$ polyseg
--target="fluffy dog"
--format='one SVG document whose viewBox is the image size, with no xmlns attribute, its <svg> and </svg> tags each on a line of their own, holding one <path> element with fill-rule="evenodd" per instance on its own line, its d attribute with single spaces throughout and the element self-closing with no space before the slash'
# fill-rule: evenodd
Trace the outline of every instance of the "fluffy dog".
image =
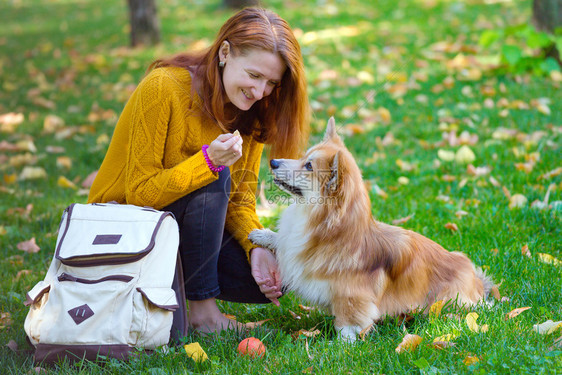
<svg viewBox="0 0 562 375">
<path fill-rule="evenodd" d="M 463 253 L 446 251 L 442 246 L 415 232 L 376 221 L 372 218 L 370 200 L 359 169 L 354 159 L 336 133 L 335 122 L 332 117 L 328 123 L 323 142 L 310 148 L 301 160 L 273 159 L 270 163 L 277 185 L 292 194 L 295 201 L 281 215 L 277 233 L 267 229 L 252 231 L 248 237 L 252 242 L 275 252 L 284 286 L 311 302 L 327 307 L 335 317 L 335 328 L 344 339 L 354 341 L 357 334 L 385 315 L 400 314 L 420 307 L 424 308 L 439 300 L 454 300 L 460 305 L 473 305 L 485 298 L 493 284 Z"/>
</svg>

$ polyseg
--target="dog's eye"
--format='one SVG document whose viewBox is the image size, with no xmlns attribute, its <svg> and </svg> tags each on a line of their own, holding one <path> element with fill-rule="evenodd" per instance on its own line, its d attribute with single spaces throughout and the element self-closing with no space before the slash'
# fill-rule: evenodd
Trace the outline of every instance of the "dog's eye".
<svg viewBox="0 0 562 375">
<path fill-rule="evenodd" d="M 313 171 L 313 168 L 311 162 L 307 162 L 305 165 L 305 168 L 309 171 Z"/>
</svg>

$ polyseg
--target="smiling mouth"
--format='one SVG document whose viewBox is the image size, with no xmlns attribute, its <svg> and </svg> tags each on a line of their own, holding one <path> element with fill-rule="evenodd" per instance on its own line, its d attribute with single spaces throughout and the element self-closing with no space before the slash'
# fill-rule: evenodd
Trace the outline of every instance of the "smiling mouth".
<svg viewBox="0 0 562 375">
<path fill-rule="evenodd" d="M 253 96 L 252 98 L 244 89 L 241 89 L 242 92 L 247 99 L 252 100 L 253 100 Z"/>
<path fill-rule="evenodd" d="M 284 190 L 292 194 L 299 196 L 303 196 L 302 190 L 300 188 L 290 185 L 279 179 L 275 178 L 274 183 Z"/>
</svg>

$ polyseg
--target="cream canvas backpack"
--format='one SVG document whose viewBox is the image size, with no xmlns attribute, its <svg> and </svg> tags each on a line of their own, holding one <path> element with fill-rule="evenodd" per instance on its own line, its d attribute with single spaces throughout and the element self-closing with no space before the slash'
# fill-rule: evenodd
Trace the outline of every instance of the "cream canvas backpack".
<svg viewBox="0 0 562 375">
<path fill-rule="evenodd" d="M 64 211 L 60 225 L 54 256 L 45 278 L 27 293 L 27 305 L 31 306 L 23 326 L 30 342 L 35 348 L 35 361 L 53 362 L 60 358 L 79 359 L 85 358 L 93 360 L 99 355 L 125 359 L 135 348 L 152 349 L 168 344 L 171 336 L 178 337 L 186 333 L 186 308 L 182 274 L 178 254 L 179 233 L 177 224 L 171 212 L 158 211 L 151 208 L 129 205 L 95 204 L 73 204 Z"/>
</svg>

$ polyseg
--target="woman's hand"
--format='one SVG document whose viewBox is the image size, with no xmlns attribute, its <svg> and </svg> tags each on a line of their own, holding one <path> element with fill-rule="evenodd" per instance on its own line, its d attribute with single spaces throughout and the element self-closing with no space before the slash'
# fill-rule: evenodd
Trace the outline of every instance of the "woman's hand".
<svg viewBox="0 0 562 375">
<path fill-rule="evenodd" d="M 280 306 L 278 299 L 282 294 L 281 289 L 282 284 L 275 255 L 270 251 L 264 248 L 258 247 L 252 250 L 250 255 L 251 267 L 251 272 L 262 293 L 268 298 L 277 306 Z"/>
<path fill-rule="evenodd" d="M 234 134 L 228 133 L 219 135 L 209 146 L 207 150 L 207 154 L 211 162 L 216 166 L 229 166 L 235 163 L 242 155 L 242 145 L 243 141 L 237 130 Z"/>
</svg>

